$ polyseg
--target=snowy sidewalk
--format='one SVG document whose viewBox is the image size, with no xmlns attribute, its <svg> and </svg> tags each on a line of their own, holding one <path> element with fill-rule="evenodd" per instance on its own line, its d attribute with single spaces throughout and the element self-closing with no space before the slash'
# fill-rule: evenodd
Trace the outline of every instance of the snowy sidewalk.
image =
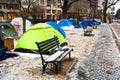
<svg viewBox="0 0 120 80">
<path fill-rule="evenodd" d="M 114 37 L 113 39 L 112 30 L 111 32 L 110 28 L 108 24 L 102 24 L 100 27 L 100 28 L 96 35 L 95 34 L 93 46 L 89 54 L 85 57 L 84 57 L 77 62 L 75 66 L 68 75 L 70 76 L 70 80 L 120 80 L 120 54 L 117 46 L 116 45 Z"/>
</svg>

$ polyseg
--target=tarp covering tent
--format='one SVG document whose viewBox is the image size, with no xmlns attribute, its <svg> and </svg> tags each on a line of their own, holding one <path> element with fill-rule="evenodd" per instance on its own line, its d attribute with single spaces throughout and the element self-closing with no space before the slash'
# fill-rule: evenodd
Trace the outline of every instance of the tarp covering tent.
<svg viewBox="0 0 120 80">
<path fill-rule="evenodd" d="M 11 22 L 11 23 L 14 27 L 18 33 L 18 34 L 20 37 L 22 33 L 23 35 L 23 22 L 22 17 L 18 17 L 14 18 Z M 26 30 L 28 30 L 32 25 L 32 23 L 28 20 L 26 18 Z"/>
<path fill-rule="evenodd" d="M 58 23 L 51 21 L 47 21 L 49 22 L 45 22 L 50 25 L 61 33 L 64 37 L 65 39 L 66 37 L 66 35 L 63 29 L 56 24 Z"/>
<path fill-rule="evenodd" d="M 83 26 L 92 26 L 91 21 L 86 19 L 82 21 L 81 24 Z"/>
<path fill-rule="evenodd" d="M 1 20 L 0 23 L 0 31 L 4 34 L 0 36 L 2 37 L 1 38 L 13 37 L 13 38 L 17 36 L 18 36 L 16 31 L 14 27 L 8 22 L 10 21 L 5 20 Z"/>
<path fill-rule="evenodd" d="M 75 28 L 80 28 L 81 26 L 78 21 L 77 21 L 73 19 L 69 19 L 69 21 L 70 21 L 72 25 L 74 25 Z"/>
<path fill-rule="evenodd" d="M 74 27 L 70 22 L 70 21 L 66 19 L 62 19 L 57 23 L 59 27 L 60 26 L 63 30 L 69 30 L 74 28 Z"/>
<path fill-rule="evenodd" d="M 65 38 L 56 30 L 52 27 L 49 25 L 45 23 L 39 23 L 34 25 L 25 32 L 18 41 L 18 43 L 17 43 L 15 51 L 22 51 L 27 52 L 29 50 L 29 51 L 38 50 L 38 49 L 35 43 L 36 41 L 39 42 L 46 40 L 55 36 L 57 36 L 59 40 L 59 41 L 61 44 L 66 42 Z M 27 50 L 27 51 L 23 51 L 26 50 Z"/>
</svg>

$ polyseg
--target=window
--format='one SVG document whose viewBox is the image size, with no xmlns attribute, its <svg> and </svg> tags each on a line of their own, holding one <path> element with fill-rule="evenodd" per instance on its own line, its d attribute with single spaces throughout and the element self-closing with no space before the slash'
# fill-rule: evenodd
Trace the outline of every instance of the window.
<svg viewBox="0 0 120 80">
<path fill-rule="evenodd" d="M 56 12 L 57 11 L 53 10 L 52 13 L 55 14 Z"/>
<path fill-rule="evenodd" d="M 47 19 L 51 20 L 49 19 L 51 19 L 51 15 L 47 15 Z"/>
<path fill-rule="evenodd" d="M 50 10 L 47 10 L 47 13 L 50 13 Z"/>
<path fill-rule="evenodd" d="M 50 1 L 51 0 L 47 0 L 47 6 L 51 7 L 49 6 L 51 6 Z"/>
</svg>

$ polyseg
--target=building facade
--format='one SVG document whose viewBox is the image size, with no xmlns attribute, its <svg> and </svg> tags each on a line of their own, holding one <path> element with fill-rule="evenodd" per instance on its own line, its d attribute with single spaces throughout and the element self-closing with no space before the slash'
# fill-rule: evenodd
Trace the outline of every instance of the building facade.
<svg viewBox="0 0 120 80">
<path fill-rule="evenodd" d="M 42 4 L 41 4 L 44 8 L 44 12 L 46 13 L 43 13 L 43 19 L 59 19 L 61 14 L 62 14 L 62 9 L 61 8 L 62 4 L 62 0 L 42 0 L 40 1 L 44 3 Z"/>
<path fill-rule="evenodd" d="M 18 15 L 19 9 L 18 11 L 19 8 L 18 3 L 17 5 L 16 0 L 0 0 L 0 20 L 5 19 L 6 19 L 10 20 L 14 18 Z"/>
<path fill-rule="evenodd" d="M 36 18 L 43 19 L 58 19 L 62 12 L 61 8 L 62 4 L 62 0 L 36 0 L 36 4 L 40 6 L 36 8 L 38 9 L 37 10 L 41 11 L 40 12 L 39 14 L 40 16 Z M 10 20 L 18 16 L 19 16 L 19 8 L 20 8 L 17 2 L 15 1 L 17 0 L 0 0 L 0 19 L 6 19 Z M 26 1 L 27 0 L 20 0 L 22 1 L 22 4 L 25 8 L 27 4 Z M 31 9 L 33 7 L 32 5 Z M 33 17 L 31 16 L 30 16 L 31 18 Z"/>
<path fill-rule="evenodd" d="M 31 9 L 32 14 L 29 15 L 29 18 L 34 18 L 34 16 L 38 16 L 35 18 L 40 19 L 55 19 L 53 20 L 59 19 L 61 18 L 62 10 L 61 8 L 63 4 L 63 0 L 36 0 L 35 3 L 35 5 L 31 5 L 31 8 L 38 7 L 34 9 Z M 15 1 L 17 0 L 0 0 L 0 19 L 6 19 L 11 20 L 16 17 L 20 16 L 19 12 L 20 8 L 17 2 Z M 74 17 L 85 16 L 89 14 L 90 10 L 90 5 L 88 1 L 89 0 L 81 0 L 73 4 L 70 8 L 67 13 L 68 15 L 68 17 Z M 26 0 L 21 0 L 22 2 L 23 7 L 27 8 L 27 7 L 28 3 L 27 5 Z"/>
</svg>

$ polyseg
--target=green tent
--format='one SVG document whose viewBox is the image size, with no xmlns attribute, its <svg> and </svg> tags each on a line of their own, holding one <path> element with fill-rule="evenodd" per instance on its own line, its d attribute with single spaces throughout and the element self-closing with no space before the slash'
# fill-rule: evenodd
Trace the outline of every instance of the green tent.
<svg viewBox="0 0 120 80">
<path fill-rule="evenodd" d="M 4 20 L 0 20 L 0 31 L 4 33 L 4 35 L 2 35 L 2 38 L 13 37 L 14 38 L 18 36 L 17 33 L 17 32 L 13 26 L 8 22 L 10 21 Z"/>
<path fill-rule="evenodd" d="M 29 28 L 21 37 L 18 41 L 17 46 L 16 44 L 16 49 L 14 50 L 18 50 L 21 51 L 18 49 L 32 50 L 38 50 L 36 44 L 35 43 L 36 41 L 39 42 L 46 40 L 55 36 L 57 36 L 59 40 L 59 41 L 61 44 L 66 42 L 65 38 L 56 30 L 49 25 L 44 23 L 39 23 L 37 24 L 36 24 Z"/>
</svg>

